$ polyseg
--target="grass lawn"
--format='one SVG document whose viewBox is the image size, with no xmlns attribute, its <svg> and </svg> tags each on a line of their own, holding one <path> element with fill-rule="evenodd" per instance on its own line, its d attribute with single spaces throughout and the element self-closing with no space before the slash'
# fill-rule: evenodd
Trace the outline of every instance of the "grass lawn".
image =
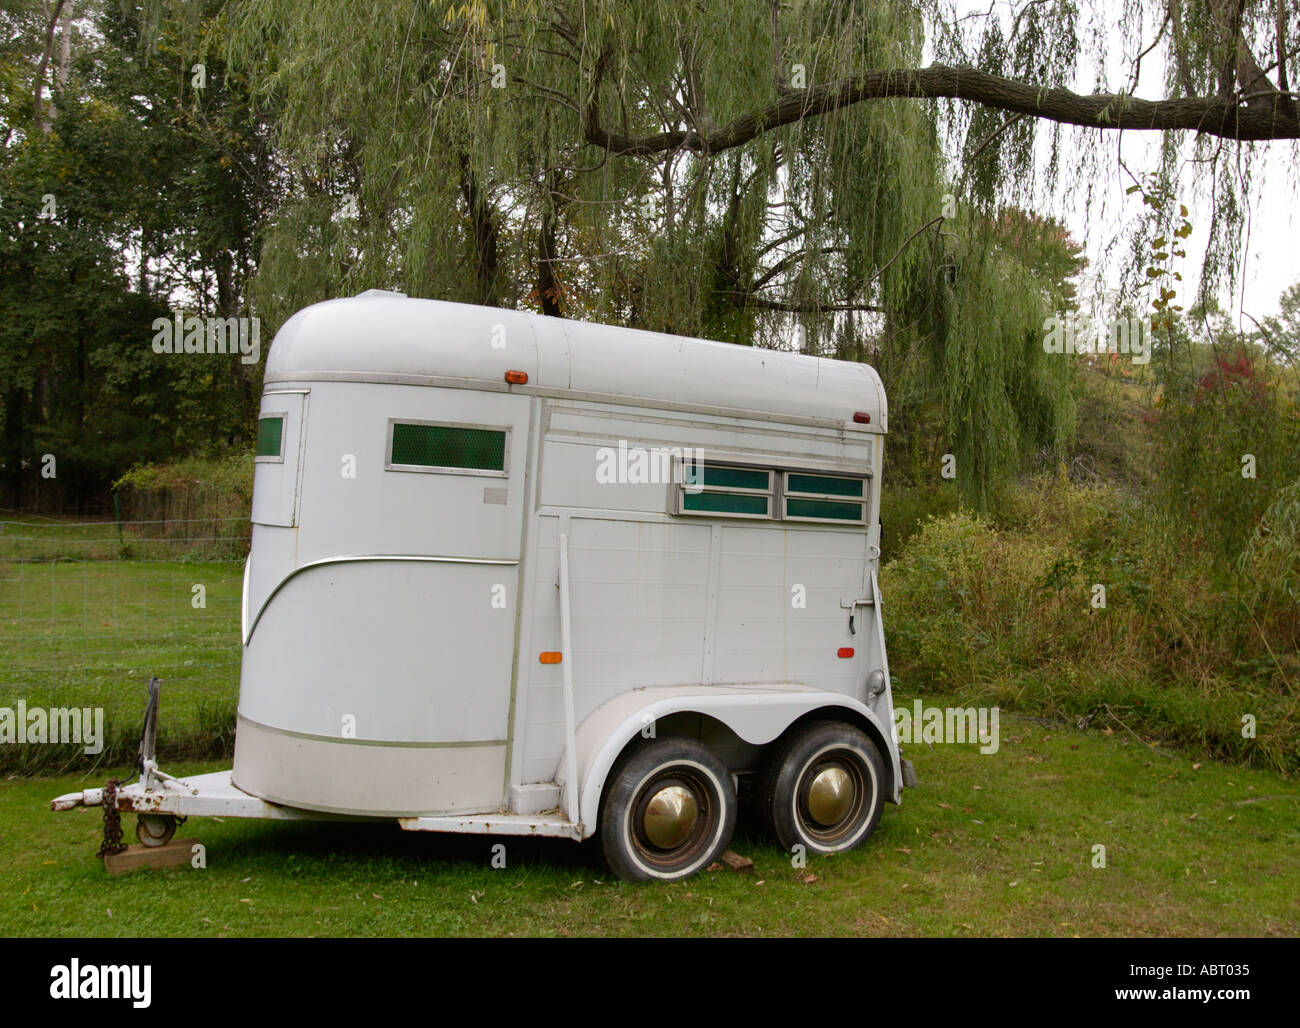
<svg viewBox="0 0 1300 1028">
<path fill-rule="evenodd" d="M 131 545 L 148 550 L 143 559 L 120 559 L 115 525 L 6 522 L 0 536 L 0 706 L 14 707 L 21 698 L 31 707 L 103 707 L 109 761 L 134 751 L 150 675 L 163 678 L 161 742 L 194 756 L 196 742 L 234 708 L 238 688 L 242 562 L 166 558 L 168 546 L 149 546 L 162 540 L 136 539 Z M 0 769 L 30 771 L 88 764 L 76 748 L 8 747 L 0 755 Z"/>
<path fill-rule="evenodd" d="M 875 835 L 861 850 L 797 867 L 743 817 L 732 848 L 755 859 L 755 873 L 712 872 L 673 886 L 621 884 L 605 868 L 598 843 L 406 834 L 392 824 L 313 824 L 196 820 L 179 830 L 207 846 L 208 867 L 109 878 L 94 855 L 102 829 L 99 810 L 54 814 L 47 807 L 52 796 L 102 782 L 132 758 L 149 674 L 164 678 L 159 750 L 168 771 L 193 774 L 229 766 L 228 761 L 196 763 L 233 713 L 238 681 L 240 563 L 167 558 L 168 546 L 129 537 L 124 550 L 112 525 L 65 525 L 5 522 L 0 537 L 0 706 L 104 706 L 111 749 L 92 771 L 72 777 L 4 777 L 6 769 L 56 773 L 60 767 L 85 768 L 89 757 L 51 747 L 0 746 L 0 935 L 86 936 L 207 935 L 1300 935 L 1300 784 L 1263 772 L 1155 751 L 1129 736 L 1051 727 L 1003 713 L 1000 752 L 985 756 L 972 747 L 910 745 L 922 786 L 886 812 Z M 492 846 L 505 844 L 506 868 L 491 868 Z M 1105 846 L 1105 868 L 1093 867 L 1096 845 Z M 203 585 L 204 606 L 193 605 L 194 585 Z M 927 696 L 938 706 L 966 704 Z"/>
<path fill-rule="evenodd" d="M 910 745 L 921 788 L 905 792 L 902 808 L 888 806 L 878 830 L 862 849 L 830 858 L 813 857 L 800 869 L 743 820 L 732 847 L 757 863 L 752 875 L 718 870 L 672 886 L 621 884 L 604 867 L 598 843 L 406 834 L 393 825 L 306 824 L 193 820 L 178 835 L 198 838 L 207 848 L 207 868 L 141 872 L 111 879 L 94 856 L 102 829 L 99 810 L 52 814 L 48 799 L 108 777 L 13 778 L 0 784 L 0 934 L 54 936 L 736 935 L 960 935 L 993 936 L 1298 935 L 1300 927 L 1300 785 L 1268 773 L 1159 753 L 1125 736 L 1048 726 L 1003 715 L 1000 752 L 981 756 L 975 747 Z M 501 841 L 506 847 L 506 868 L 491 868 L 491 847 Z M 223 767 L 209 762 L 170 769 L 191 774 Z M 1094 868 L 1094 845 L 1105 845 L 1106 868 Z M 133 817 L 122 825 L 133 842 Z"/>
</svg>

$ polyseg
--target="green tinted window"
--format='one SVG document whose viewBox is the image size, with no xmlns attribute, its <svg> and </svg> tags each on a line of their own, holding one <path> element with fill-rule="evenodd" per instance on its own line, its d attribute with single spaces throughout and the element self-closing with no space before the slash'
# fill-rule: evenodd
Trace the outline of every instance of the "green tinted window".
<svg viewBox="0 0 1300 1028">
<path fill-rule="evenodd" d="M 770 490 L 770 471 L 706 465 L 703 468 L 703 486 L 710 487 L 763 490 Z M 697 467 L 687 462 L 688 483 L 695 484 L 692 476 Z"/>
<path fill-rule="evenodd" d="M 838 501 L 788 498 L 785 505 L 787 517 L 827 519 L 859 522 L 863 520 L 863 505 L 859 503 L 850 503 Z"/>
<path fill-rule="evenodd" d="M 426 467 L 477 470 L 504 471 L 506 431 L 448 426 L 393 423 L 390 464 Z"/>
<path fill-rule="evenodd" d="M 283 423 L 283 416 L 261 417 L 258 423 L 255 454 L 258 457 L 282 457 Z"/>
<path fill-rule="evenodd" d="M 683 510 L 693 512 L 708 512 L 724 514 L 739 514 L 768 516 L 770 497 L 750 494 L 705 492 L 698 493 L 685 493 L 683 497 Z"/>
<path fill-rule="evenodd" d="M 862 479 L 790 473 L 787 480 L 787 493 L 807 493 L 840 496 L 863 497 L 864 483 Z"/>
<path fill-rule="evenodd" d="M 792 520 L 812 520 L 863 524 L 866 519 L 866 481 L 865 477 L 705 464 L 702 468 L 688 462 L 684 465 L 687 473 L 678 510 L 684 514 L 709 514 Z M 699 471 L 698 481 L 691 473 Z"/>
</svg>

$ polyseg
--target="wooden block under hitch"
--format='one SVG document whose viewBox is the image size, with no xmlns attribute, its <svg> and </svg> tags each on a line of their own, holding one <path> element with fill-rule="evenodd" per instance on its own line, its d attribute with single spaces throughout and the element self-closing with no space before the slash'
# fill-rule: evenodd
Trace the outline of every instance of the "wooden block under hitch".
<svg viewBox="0 0 1300 1028">
<path fill-rule="evenodd" d="M 174 839 L 162 846 L 131 845 L 123 852 L 103 857 L 107 873 L 120 874 L 144 868 L 162 868 L 183 866 L 191 863 L 194 847 L 199 841 L 193 838 L 187 839 Z"/>
</svg>

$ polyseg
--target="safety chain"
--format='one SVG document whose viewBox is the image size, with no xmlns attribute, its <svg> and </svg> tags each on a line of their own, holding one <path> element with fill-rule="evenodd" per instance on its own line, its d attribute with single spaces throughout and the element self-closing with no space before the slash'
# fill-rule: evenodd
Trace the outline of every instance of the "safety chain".
<svg viewBox="0 0 1300 1028">
<path fill-rule="evenodd" d="M 124 844 L 120 813 L 117 808 L 117 791 L 120 784 L 117 779 L 109 779 L 104 789 L 102 798 L 104 829 L 104 841 L 96 856 L 103 857 L 124 852 L 128 847 Z"/>
</svg>

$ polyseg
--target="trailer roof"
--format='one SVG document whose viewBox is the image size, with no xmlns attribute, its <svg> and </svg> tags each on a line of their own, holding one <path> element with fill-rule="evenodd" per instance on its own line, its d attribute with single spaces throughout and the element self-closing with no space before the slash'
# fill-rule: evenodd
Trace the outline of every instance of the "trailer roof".
<svg viewBox="0 0 1300 1028">
<path fill-rule="evenodd" d="M 324 378 L 417 381 L 435 379 L 490 383 L 503 389 L 506 370 L 526 371 L 529 384 L 520 391 L 568 392 L 841 422 L 848 430 L 886 432 L 886 399 L 879 375 L 865 364 L 542 316 L 524 312 L 409 297 L 373 289 L 358 296 L 315 304 L 294 314 L 277 333 L 267 359 L 265 383 L 293 382 Z M 871 416 L 868 425 L 852 422 L 857 411 Z"/>
</svg>

